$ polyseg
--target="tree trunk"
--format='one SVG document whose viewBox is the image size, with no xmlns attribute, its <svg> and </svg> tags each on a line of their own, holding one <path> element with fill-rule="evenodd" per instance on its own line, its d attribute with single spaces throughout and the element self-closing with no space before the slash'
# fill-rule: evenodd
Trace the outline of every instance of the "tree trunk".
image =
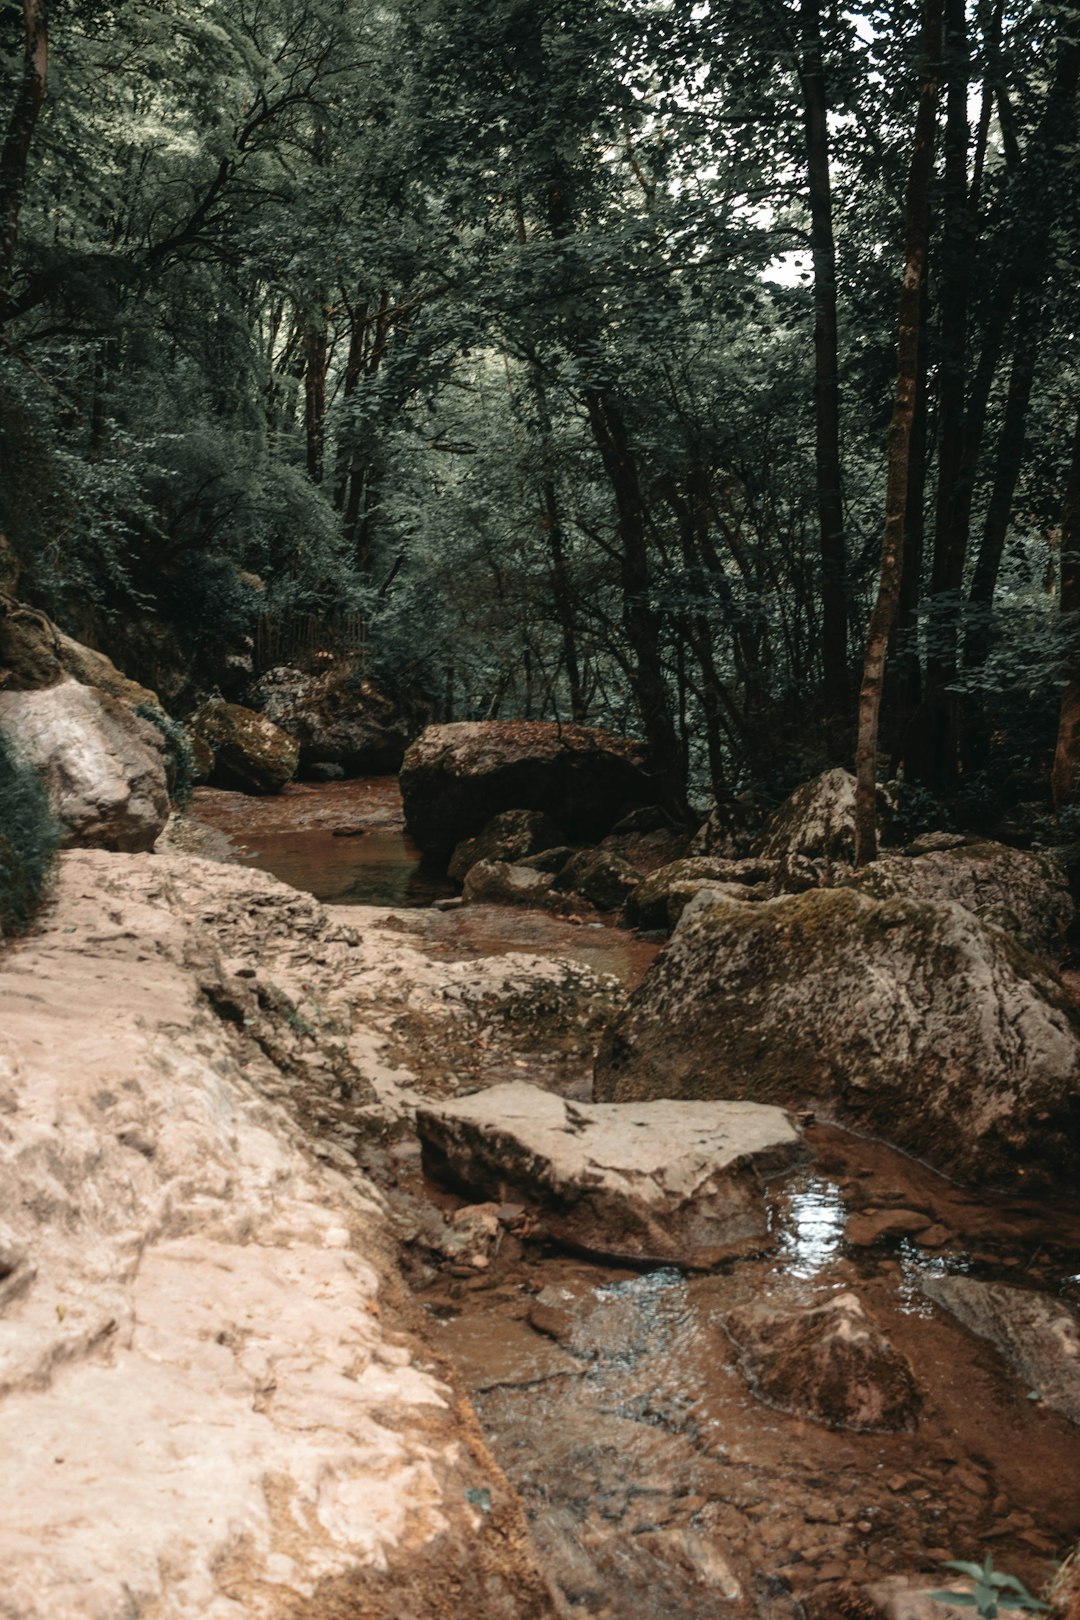
<svg viewBox="0 0 1080 1620">
<path fill-rule="evenodd" d="M 856 761 L 855 862 L 858 867 L 875 860 L 877 852 L 876 799 L 876 766 L 881 695 L 888 642 L 895 618 L 900 591 L 911 438 L 917 392 L 920 310 L 928 241 L 928 195 L 932 171 L 941 71 L 943 0 L 926 0 L 923 33 L 921 86 L 906 193 L 906 250 L 900 297 L 897 372 L 893 413 L 888 436 L 886 506 L 879 587 L 868 631 L 859 704 Z"/>
<path fill-rule="evenodd" d="M 7 318 L 16 249 L 19 217 L 26 186 L 30 149 L 36 124 L 46 93 L 48 62 L 48 37 L 46 0 L 23 0 L 23 70 L 19 88 L 0 153 L 0 327 Z"/>
<path fill-rule="evenodd" d="M 1080 645 L 1077 628 L 1080 624 L 1080 418 L 1078 414 L 1061 525 L 1060 608 L 1067 649 L 1064 670 L 1066 682 L 1062 695 L 1057 743 L 1051 776 L 1051 790 L 1056 813 L 1080 800 Z"/>
<path fill-rule="evenodd" d="M 833 226 L 826 94 L 818 0 L 802 0 L 800 7 L 800 47 L 799 78 L 802 91 L 809 202 L 814 301 L 816 478 L 821 562 L 823 676 L 826 735 L 830 756 L 837 759 L 847 755 L 849 686 L 848 667 L 847 565 L 839 439 L 840 421 L 836 265 Z"/>
</svg>

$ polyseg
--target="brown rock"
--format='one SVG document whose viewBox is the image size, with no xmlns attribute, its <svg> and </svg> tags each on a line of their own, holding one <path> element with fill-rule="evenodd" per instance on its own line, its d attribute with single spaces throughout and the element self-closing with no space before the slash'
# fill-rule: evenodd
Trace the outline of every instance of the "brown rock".
<svg viewBox="0 0 1080 1620">
<path fill-rule="evenodd" d="M 238 705 L 213 699 L 194 716 L 189 724 L 213 752 L 214 762 L 211 783 L 216 787 L 259 795 L 279 792 L 295 775 L 299 758 L 299 746 L 293 739 L 264 716 Z"/>
</svg>

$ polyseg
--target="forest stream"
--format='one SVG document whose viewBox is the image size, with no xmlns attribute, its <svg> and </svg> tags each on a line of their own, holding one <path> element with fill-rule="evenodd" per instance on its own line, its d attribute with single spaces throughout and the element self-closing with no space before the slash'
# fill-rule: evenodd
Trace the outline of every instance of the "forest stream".
<svg viewBox="0 0 1080 1620">
<path fill-rule="evenodd" d="M 768 1185 L 772 1242 L 767 1252 L 702 1273 L 617 1268 L 579 1259 L 529 1240 L 527 1225 L 506 1226 L 485 1264 L 434 1262 L 421 1244 L 403 1242 L 403 1266 L 430 1323 L 430 1337 L 473 1402 L 492 1452 L 522 1498 L 544 1571 L 565 1613 L 607 1620 L 703 1620 L 710 1616 L 860 1616 L 855 1588 L 894 1581 L 899 1592 L 947 1583 L 940 1561 L 986 1555 L 1038 1591 L 1080 1534 L 1080 1480 L 1076 1428 L 986 1342 L 928 1299 L 926 1279 L 959 1274 L 1080 1302 L 1080 1202 L 975 1196 L 884 1144 L 811 1120 L 801 1164 Z M 520 952 L 573 959 L 634 986 L 659 948 L 608 921 L 567 921 L 538 911 L 486 906 L 433 910 L 454 888 L 424 866 L 404 835 L 395 780 L 292 785 L 280 796 L 258 800 L 200 788 L 190 817 L 198 838 L 219 857 L 257 866 L 331 904 L 373 907 L 372 921 L 404 931 L 437 963 Z M 752 1394 L 721 1323 L 735 1307 L 765 1299 L 802 1303 L 854 1289 L 894 1346 L 910 1361 L 923 1399 L 913 1433 L 838 1432 L 774 1409 Z M 425 1209 L 452 1215 L 466 1202 L 423 1176 L 417 1142 L 405 1129 L 366 1131 L 358 1120 L 353 1152 L 387 1195 L 405 1236 L 423 1226 Z M 554 1065 L 516 1060 L 525 1077 L 582 1100 L 590 1096 L 587 1054 Z M 898 1617 L 960 1612 L 893 1599 Z M 415 1072 L 431 1071 L 431 1052 L 416 1053 Z M 484 1070 L 480 1084 L 519 1077 Z"/>
</svg>

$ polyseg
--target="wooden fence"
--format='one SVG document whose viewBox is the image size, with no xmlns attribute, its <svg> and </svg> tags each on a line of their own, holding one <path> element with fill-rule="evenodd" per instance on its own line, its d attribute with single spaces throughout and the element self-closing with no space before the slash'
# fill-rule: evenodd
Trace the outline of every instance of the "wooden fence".
<svg viewBox="0 0 1080 1620">
<path fill-rule="evenodd" d="M 364 617 L 359 611 L 333 615 L 293 612 L 260 615 L 256 623 L 253 658 L 256 674 L 283 663 L 307 671 L 316 671 L 331 660 L 346 657 L 357 661 L 366 672 L 368 660 L 367 624 Z"/>
</svg>

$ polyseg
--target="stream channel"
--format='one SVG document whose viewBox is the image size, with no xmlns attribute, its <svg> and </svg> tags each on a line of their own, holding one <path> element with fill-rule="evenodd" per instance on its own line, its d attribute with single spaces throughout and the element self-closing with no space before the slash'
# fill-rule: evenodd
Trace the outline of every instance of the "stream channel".
<svg viewBox="0 0 1080 1620">
<path fill-rule="evenodd" d="M 892 1597 L 884 1610 L 859 1595 L 877 1582 L 915 1589 L 950 1583 L 939 1562 L 986 1556 L 1037 1591 L 1080 1537 L 1080 1431 L 1015 1373 L 992 1344 L 970 1333 L 922 1292 L 924 1278 L 957 1273 L 1029 1289 L 1080 1305 L 1080 1201 L 978 1197 L 877 1141 L 820 1122 L 806 1128 L 806 1163 L 768 1186 L 774 1244 L 768 1252 L 697 1276 L 666 1269 L 634 1273 L 569 1257 L 509 1233 L 488 1270 L 404 1262 L 434 1342 L 473 1401 L 492 1451 L 525 1503 L 542 1566 L 564 1613 L 596 1620 L 708 1620 L 711 1616 L 827 1620 L 889 1614 L 909 1620 L 964 1612 Z M 401 925 L 439 960 L 521 951 L 572 958 L 635 986 L 658 948 L 605 920 L 572 923 L 539 911 L 481 906 L 446 912 L 429 908 L 455 887 L 424 867 L 405 837 L 395 779 L 296 785 L 270 800 L 199 789 L 191 815 L 215 854 L 263 868 L 327 903 L 401 908 Z M 751 1393 L 722 1324 L 730 1311 L 751 1301 L 818 1302 L 840 1291 L 854 1291 L 893 1345 L 909 1359 L 923 1399 L 916 1432 L 876 1434 L 837 1431 L 770 1408 Z M 465 1202 L 423 1180 L 415 1142 L 372 1144 L 365 1165 L 388 1193 L 453 1211 Z M 900 1209 L 928 1218 L 924 1231 L 853 1240 L 850 1216 Z M 584 1056 L 576 1070 L 560 1070 L 559 1090 L 587 1098 L 590 1077 Z"/>
</svg>

